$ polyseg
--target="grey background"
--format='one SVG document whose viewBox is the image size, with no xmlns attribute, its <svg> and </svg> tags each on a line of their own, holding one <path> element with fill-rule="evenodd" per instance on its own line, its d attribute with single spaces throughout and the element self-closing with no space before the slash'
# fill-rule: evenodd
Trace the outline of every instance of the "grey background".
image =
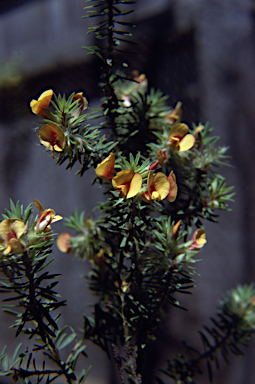
<svg viewBox="0 0 255 384">
<path fill-rule="evenodd" d="M 229 146 L 232 167 L 223 170 L 229 185 L 236 185 L 236 197 L 232 212 L 225 213 L 221 216 L 219 225 L 206 223 L 208 243 L 201 253 L 203 260 L 197 264 L 196 288 L 192 297 L 178 297 L 190 311 L 170 310 L 165 325 L 165 337 L 168 343 L 158 344 L 152 348 L 152 357 L 165 361 L 169 352 L 178 351 L 179 339 L 185 339 L 200 346 L 197 330 L 201 328 L 201 324 L 210 324 L 208 317 L 214 315 L 219 301 L 225 291 L 235 287 L 237 283 L 249 283 L 254 281 L 255 267 L 254 249 L 255 181 L 254 161 L 255 109 L 254 2 L 246 0 L 157 0 L 137 0 L 136 12 L 129 18 L 139 26 L 132 32 L 139 45 L 138 53 L 131 61 L 128 57 L 131 69 L 136 68 L 147 75 L 150 84 L 169 94 L 169 104 L 173 105 L 180 99 L 184 104 L 184 121 L 209 122 L 221 138 L 220 144 Z M 5 6 L 8 2 L 0 4 L 0 120 L 0 212 L 9 207 L 9 198 L 21 201 L 25 206 L 36 198 L 46 207 L 50 207 L 63 216 L 69 216 L 75 207 L 90 213 L 102 195 L 98 186 L 91 186 L 93 171 L 85 174 L 83 178 L 78 178 L 73 171 L 66 171 L 64 166 L 56 167 L 49 153 L 45 154 L 33 129 L 37 125 L 36 117 L 31 114 L 28 107 L 29 99 L 37 97 L 45 89 L 52 88 L 58 92 L 69 93 L 82 90 L 91 105 L 98 105 L 100 97 L 98 66 L 81 47 L 93 44 L 93 35 L 85 34 L 90 21 L 81 18 L 85 4 L 84 0 L 36 0 L 25 2 L 13 1 L 12 7 Z M 86 304 L 93 300 L 86 290 L 86 281 L 79 277 L 87 272 L 90 265 L 56 252 L 52 270 L 63 273 L 59 286 L 62 296 L 69 300 L 69 306 L 63 310 L 62 324 L 69 324 L 77 330 L 82 327 L 82 313 L 90 311 Z M 221 372 L 215 376 L 215 383 L 234 384 L 253 384 L 255 377 L 254 365 L 255 345 L 253 340 L 244 359 L 233 358 L 231 367 L 226 367 L 223 363 Z M 88 346 L 89 360 L 86 365 L 94 365 L 86 383 L 114 383 L 113 370 L 99 349 Z M 7 343 L 9 353 L 15 349 L 12 331 L 5 331 L 10 321 L 6 315 L 1 314 L 0 347 Z M 4 63 L 15 63 L 17 77 L 8 80 Z M 58 223 L 53 226 L 59 232 L 63 230 L 62 224 Z M 208 382 L 206 376 L 198 380 L 199 384 Z"/>
</svg>

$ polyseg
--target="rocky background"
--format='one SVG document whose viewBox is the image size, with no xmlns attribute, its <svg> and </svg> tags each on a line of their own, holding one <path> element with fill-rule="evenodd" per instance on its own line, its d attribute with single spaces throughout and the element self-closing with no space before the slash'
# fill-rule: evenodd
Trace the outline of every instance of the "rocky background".
<svg viewBox="0 0 255 384">
<path fill-rule="evenodd" d="M 130 67 L 146 74 L 151 85 L 170 95 L 168 104 L 173 105 L 180 99 L 184 105 L 184 121 L 209 122 L 215 129 L 215 133 L 221 136 L 220 145 L 228 145 L 231 167 L 224 170 L 229 185 L 236 185 L 236 197 L 231 211 L 220 216 L 219 225 L 206 223 L 208 243 L 201 253 L 202 261 L 197 265 L 196 288 L 192 297 L 179 297 L 180 302 L 189 309 L 188 313 L 170 309 L 164 329 L 164 339 L 168 342 L 156 343 L 148 357 L 148 384 L 152 383 L 153 360 L 163 368 L 169 353 L 179 350 L 181 338 L 200 347 L 200 342 L 197 332 L 202 324 L 210 325 L 209 317 L 215 314 L 218 303 L 225 291 L 233 288 L 239 283 L 249 283 L 255 280 L 255 244 L 253 237 L 255 226 L 255 169 L 254 165 L 255 129 L 255 31 L 255 3 L 247 0 L 138 0 L 131 18 L 137 25 L 133 32 L 134 40 L 138 41 L 139 47 Z M 89 21 L 80 17 L 85 14 L 83 8 L 86 4 L 84 0 L 6 0 L 0 2 L 0 183 L 0 212 L 9 207 L 9 198 L 20 201 L 26 206 L 36 197 L 45 207 L 50 207 L 63 216 L 69 216 L 76 206 L 80 210 L 93 215 L 92 208 L 102 195 L 98 185 L 92 187 L 93 170 L 80 179 L 74 175 L 74 171 L 66 171 L 64 166 L 56 166 L 50 155 L 44 152 L 33 129 L 37 125 L 36 117 L 30 113 L 28 106 L 30 98 L 36 98 L 43 90 L 52 88 L 57 92 L 69 94 L 73 91 L 83 91 L 91 105 L 99 105 L 101 95 L 98 85 L 100 72 L 97 61 L 80 47 L 92 45 L 94 36 L 86 34 Z M 94 300 L 86 290 L 86 280 L 80 277 L 88 271 L 89 265 L 56 251 L 52 270 L 64 274 L 58 285 L 63 298 L 69 300 L 69 306 L 63 310 L 62 325 L 69 324 L 77 330 L 83 326 L 81 314 L 90 310 L 87 305 Z M 222 362 L 220 373 L 215 374 L 215 383 L 230 384 L 253 384 L 255 379 L 255 344 L 253 340 L 249 349 L 245 350 L 246 358 L 240 359 L 233 357 L 231 366 L 227 367 Z M 89 363 L 93 368 L 87 380 L 88 384 L 115 383 L 114 371 L 101 351 L 88 345 Z M 11 354 L 16 344 L 11 330 L 5 331 L 11 319 L 1 313 L 0 350 L 6 343 Z M 54 225 L 59 233 L 63 228 L 61 222 Z M 201 384 L 209 382 L 205 376 L 197 380 Z"/>
</svg>

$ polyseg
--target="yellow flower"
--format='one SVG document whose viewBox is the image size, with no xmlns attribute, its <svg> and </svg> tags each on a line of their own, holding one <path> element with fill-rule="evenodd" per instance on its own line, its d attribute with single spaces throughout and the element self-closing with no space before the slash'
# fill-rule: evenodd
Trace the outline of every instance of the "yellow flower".
<svg viewBox="0 0 255 384">
<path fill-rule="evenodd" d="M 32 110 L 32 112 L 38 116 L 42 117 L 43 119 L 45 116 L 46 118 L 44 109 L 48 107 L 52 98 L 53 92 L 54 91 L 50 89 L 42 93 L 38 99 L 39 100 L 34 100 L 34 99 L 30 102 L 30 106 Z"/>
<path fill-rule="evenodd" d="M 57 246 L 60 251 L 64 253 L 66 253 L 70 252 L 71 249 L 70 244 L 68 241 L 68 240 L 73 237 L 68 233 L 66 232 L 63 232 L 58 236 L 57 241 Z"/>
<path fill-rule="evenodd" d="M 169 182 L 170 186 L 169 192 L 167 196 L 166 197 L 167 200 L 171 202 L 175 201 L 177 195 L 178 189 L 176 182 L 175 174 L 172 170 L 167 178 Z"/>
<path fill-rule="evenodd" d="M 74 94 L 73 99 L 73 101 L 79 100 L 77 108 L 70 114 L 74 117 L 72 117 L 71 120 L 76 120 L 87 107 L 88 106 L 88 102 L 86 98 L 83 96 L 83 92 L 81 92 L 79 93 Z"/>
<path fill-rule="evenodd" d="M 190 250 L 198 250 L 203 247 L 206 243 L 207 242 L 206 238 L 206 234 L 205 232 L 202 228 L 198 228 L 194 233 L 192 237 L 193 243 L 187 248 Z"/>
<path fill-rule="evenodd" d="M 197 139 L 198 138 L 198 134 L 204 130 L 204 125 L 198 125 L 193 133 L 194 137 Z"/>
<path fill-rule="evenodd" d="M 102 179 L 107 181 L 111 181 L 112 179 L 112 174 L 114 169 L 115 161 L 115 155 L 112 153 L 110 153 L 110 154 L 104 161 L 97 165 L 97 167 L 95 171 L 97 176 Z"/>
<path fill-rule="evenodd" d="M 154 172 L 150 171 L 149 172 L 147 180 L 147 191 L 141 195 L 147 201 L 152 201 L 156 199 L 156 200 L 160 201 L 166 198 L 169 193 L 170 189 L 170 184 L 167 177 L 164 173 L 160 172 L 157 173 L 153 179 L 153 173 Z"/>
<path fill-rule="evenodd" d="M 52 122 L 42 126 L 39 131 L 39 139 L 41 143 L 42 144 L 47 148 L 53 151 L 53 154 L 55 151 L 60 152 L 65 148 L 66 142 L 66 138 L 62 129 L 56 124 Z"/>
<path fill-rule="evenodd" d="M 142 184 L 142 176 L 138 173 L 136 173 L 131 169 L 127 170 L 124 170 L 119 172 L 112 180 L 112 184 L 114 188 L 119 190 L 120 192 L 120 197 L 124 196 L 128 198 L 134 197 L 134 196 L 138 194 L 141 188 Z"/>
<path fill-rule="evenodd" d="M 3 220 L 0 224 L 0 235 L 1 249 L 6 249 L 3 251 L 3 255 L 7 255 L 10 253 L 19 253 L 23 251 L 24 247 L 22 243 L 20 241 L 21 236 L 24 234 L 26 228 L 25 224 L 22 220 L 18 219 L 5 219 L 7 220 Z"/>
<path fill-rule="evenodd" d="M 172 112 L 165 117 L 166 122 L 171 125 L 174 125 L 178 119 L 181 120 L 182 114 L 182 104 L 179 100 L 176 105 Z"/>
<path fill-rule="evenodd" d="M 49 208 L 44 210 L 42 206 L 38 200 L 33 200 L 34 203 L 39 210 L 39 217 L 36 224 L 34 229 L 36 233 L 49 232 L 51 229 L 50 224 L 60 220 L 63 218 L 59 215 L 56 215 L 54 210 Z"/>
<path fill-rule="evenodd" d="M 193 147 L 193 146 L 195 142 L 195 137 L 191 134 L 187 133 L 189 132 L 189 128 L 186 124 L 180 123 L 178 123 L 173 126 L 170 131 L 169 135 L 168 144 L 173 147 L 175 148 L 179 151 L 186 151 Z"/>
</svg>

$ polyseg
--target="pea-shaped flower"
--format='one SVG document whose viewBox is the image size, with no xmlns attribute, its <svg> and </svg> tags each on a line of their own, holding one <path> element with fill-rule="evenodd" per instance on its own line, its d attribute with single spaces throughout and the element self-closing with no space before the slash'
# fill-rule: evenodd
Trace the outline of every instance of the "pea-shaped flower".
<svg viewBox="0 0 255 384">
<path fill-rule="evenodd" d="M 195 137 L 191 134 L 189 134 L 189 128 L 186 124 L 180 123 L 178 123 L 173 126 L 170 131 L 169 135 L 168 144 L 176 149 L 181 152 L 182 151 L 186 151 L 193 147 L 193 146 L 195 142 Z"/>
<path fill-rule="evenodd" d="M 39 131 L 39 139 L 41 143 L 42 144 L 47 148 L 52 151 L 55 152 L 55 151 L 60 152 L 65 148 L 66 142 L 66 138 L 62 129 L 56 124 L 52 122 L 42 126 Z"/>
<path fill-rule="evenodd" d="M 51 229 L 50 224 L 60 220 L 63 218 L 59 215 L 56 215 L 54 210 L 50 208 L 44 210 L 41 204 L 38 200 L 34 200 L 33 202 L 39 210 L 39 217 L 37 221 L 34 229 L 36 233 L 38 233 L 49 232 Z"/>
<path fill-rule="evenodd" d="M 114 188 L 119 190 L 120 191 L 120 195 L 121 197 L 126 196 L 124 197 L 129 198 L 133 197 L 138 194 L 141 188 L 142 184 L 142 176 L 138 173 L 136 173 L 131 169 L 127 170 L 125 170 L 118 172 L 116 176 L 112 178 L 112 184 Z"/>
<path fill-rule="evenodd" d="M 88 102 L 86 98 L 83 96 L 83 92 L 78 93 L 74 94 L 73 98 L 73 102 L 74 101 L 78 100 L 78 105 L 75 109 L 71 114 L 72 118 L 70 119 L 71 121 L 76 120 L 87 107 L 88 106 Z"/>
<path fill-rule="evenodd" d="M 193 240 L 192 244 L 187 248 L 190 250 L 198 250 L 203 247 L 206 243 L 207 242 L 206 238 L 206 234 L 204 230 L 202 228 L 198 228 L 194 233 L 192 236 L 192 240 Z"/>
<path fill-rule="evenodd" d="M 151 201 L 156 200 L 160 201 L 166 198 L 169 193 L 170 189 L 170 184 L 167 177 L 164 173 L 160 172 L 158 172 L 153 178 L 153 173 L 154 172 L 150 171 L 149 172 L 147 180 L 147 191 L 142 194 L 142 197 L 147 201 Z"/>
<path fill-rule="evenodd" d="M 18 219 L 5 219 L 7 220 L 3 220 L 0 224 L 0 237 L 1 249 L 4 249 L 3 254 L 3 255 L 7 255 L 11 253 L 15 253 L 15 254 L 19 253 L 23 251 L 24 247 L 20 240 L 21 237 L 24 233 L 26 228 L 25 224 L 22 220 Z"/>
<path fill-rule="evenodd" d="M 111 181 L 113 176 L 112 175 L 114 170 L 115 160 L 115 156 L 113 153 L 109 153 L 111 154 L 104 160 L 99 164 L 98 164 L 96 169 L 95 171 L 97 176 L 102 179 L 106 181 Z"/>
<path fill-rule="evenodd" d="M 54 91 L 50 89 L 42 93 L 38 99 L 38 100 L 33 99 L 30 103 L 30 106 L 32 110 L 32 112 L 38 116 L 44 118 L 45 116 L 46 118 L 44 109 L 48 107 L 52 98 L 53 92 Z"/>
</svg>

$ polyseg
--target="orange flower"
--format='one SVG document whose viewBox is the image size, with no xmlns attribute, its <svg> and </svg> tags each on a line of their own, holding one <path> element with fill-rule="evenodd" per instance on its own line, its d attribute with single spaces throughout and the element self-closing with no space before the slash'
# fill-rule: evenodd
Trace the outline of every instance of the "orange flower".
<svg viewBox="0 0 255 384">
<path fill-rule="evenodd" d="M 178 234 L 180 229 L 181 224 L 181 220 L 177 221 L 179 222 L 176 222 L 172 229 L 171 233 L 174 239 L 176 240 L 178 238 Z"/>
<path fill-rule="evenodd" d="M 111 181 L 112 179 L 112 174 L 114 169 L 115 161 L 115 155 L 112 153 L 110 153 L 110 154 L 104 161 L 97 165 L 97 167 L 95 171 L 97 176 L 102 179 L 107 181 Z"/>
<path fill-rule="evenodd" d="M 88 106 L 88 102 L 86 98 L 83 96 L 83 92 L 79 92 L 81 93 L 76 93 L 73 97 L 73 101 L 79 100 L 77 108 L 70 114 L 74 117 L 72 117 L 71 120 L 76 120 L 87 107 Z"/>
<path fill-rule="evenodd" d="M 66 253 L 70 252 L 71 249 L 70 244 L 68 240 L 73 237 L 68 233 L 66 232 L 63 232 L 58 236 L 57 241 L 57 246 L 61 252 Z"/>
<path fill-rule="evenodd" d="M 24 247 L 22 243 L 20 241 L 21 236 L 24 234 L 26 228 L 25 224 L 22 220 L 12 218 L 14 219 L 9 219 L 3 220 L 0 224 L 0 236 L 1 250 L 3 250 L 4 248 L 3 255 L 7 255 L 10 253 L 19 253 L 23 251 Z"/>
<path fill-rule="evenodd" d="M 50 224 L 57 221 L 61 220 L 63 218 L 59 215 L 56 215 L 54 210 L 52 209 L 46 209 L 44 210 L 41 204 L 38 200 L 34 200 L 33 202 L 39 210 L 39 217 L 37 221 L 36 225 L 34 229 L 36 233 L 49 232 L 51 229 Z"/>
<path fill-rule="evenodd" d="M 205 231 L 201 228 L 198 228 L 194 233 L 192 237 L 193 242 L 192 243 L 188 248 L 190 250 L 195 250 L 195 251 L 200 249 L 205 245 L 207 241 L 206 240 L 206 235 Z"/>
<path fill-rule="evenodd" d="M 53 92 L 54 91 L 50 89 L 42 93 L 38 99 L 39 100 L 34 100 L 34 99 L 30 102 L 30 106 L 32 110 L 32 112 L 38 116 L 43 118 L 46 117 L 44 109 L 48 107 L 52 98 Z"/>
<path fill-rule="evenodd" d="M 124 170 L 119 172 L 112 180 L 112 184 L 114 188 L 119 190 L 120 192 L 120 196 L 126 196 L 124 197 L 129 198 L 133 197 L 138 194 L 141 188 L 142 184 L 142 176 L 138 173 L 136 173 L 131 169 L 127 170 Z"/>
<path fill-rule="evenodd" d="M 187 133 L 189 132 L 189 128 L 186 124 L 180 123 L 178 123 L 173 126 L 170 131 L 169 135 L 168 144 L 173 147 L 175 148 L 179 151 L 186 151 L 193 147 L 193 146 L 195 142 L 195 137 L 191 134 Z"/>
<path fill-rule="evenodd" d="M 170 189 L 170 184 L 168 180 L 166 175 L 164 173 L 160 172 L 157 173 L 153 179 L 153 173 L 154 172 L 150 171 L 149 172 L 147 180 L 147 191 L 141 195 L 147 201 L 151 201 L 156 200 L 160 201 L 167 197 L 169 193 Z"/>
<path fill-rule="evenodd" d="M 166 122 L 171 125 L 174 125 L 178 119 L 181 120 L 182 114 L 182 104 L 179 100 L 176 105 L 172 112 L 166 116 Z"/>
<path fill-rule="evenodd" d="M 175 201 L 177 195 L 178 189 L 176 182 L 175 174 L 172 170 L 167 178 L 169 182 L 170 186 L 169 192 L 167 196 L 166 197 L 167 200 L 171 202 Z"/>
<path fill-rule="evenodd" d="M 56 124 L 52 122 L 42 126 L 39 131 L 39 139 L 41 143 L 42 144 L 47 148 L 53 151 L 53 154 L 55 151 L 60 152 L 65 148 L 66 142 L 66 138 L 62 129 Z"/>
</svg>

